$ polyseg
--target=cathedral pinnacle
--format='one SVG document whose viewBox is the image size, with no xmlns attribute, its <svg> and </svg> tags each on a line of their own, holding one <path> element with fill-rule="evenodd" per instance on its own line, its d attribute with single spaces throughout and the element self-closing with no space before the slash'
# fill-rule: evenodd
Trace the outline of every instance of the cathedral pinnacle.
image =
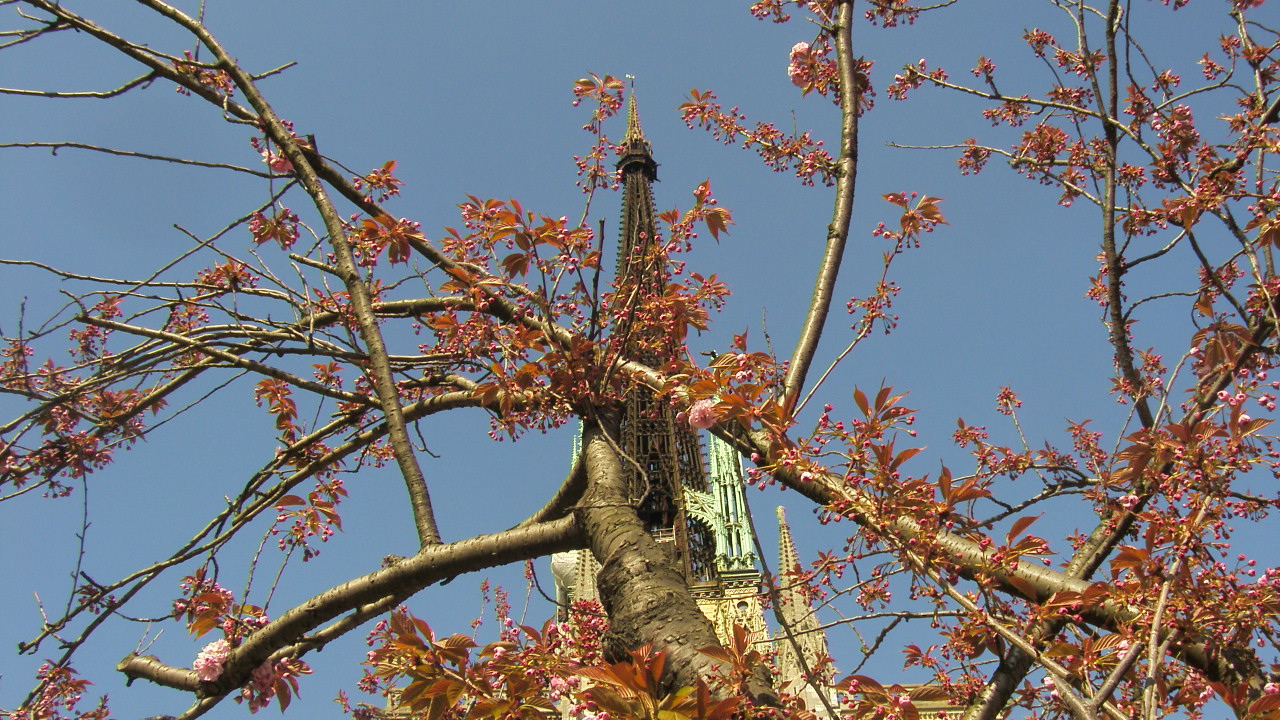
<svg viewBox="0 0 1280 720">
<path fill-rule="evenodd" d="M 648 144 L 644 137 L 637 113 L 634 76 L 626 75 L 629 82 L 629 91 L 627 107 L 627 127 L 623 142 L 627 145 L 638 143 Z"/>
<path fill-rule="evenodd" d="M 799 557 L 787 521 L 784 507 L 778 506 L 776 510 L 779 524 L 779 573 L 791 572 L 799 563 Z"/>
<path fill-rule="evenodd" d="M 818 697 L 818 687 L 830 684 L 834 668 L 829 665 L 829 650 L 825 634 L 814 613 L 810 597 L 799 587 L 803 581 L 799 558 L 783 507 L 779 506 L 777 512 L 779 527 L 779 561 L 778 574 L 785 586 L 779 589 L 778 610 L 784 622 L 783 632 L 790 637 L 778 643 L 781 686 L 790 688 L 804 699 L 810 708 L 831 707 Z M 811 669 L 822 668 L 824 682 L 814 683 L 805 677 L 805 666 Z M 798 650 L 804 662 L 797 655 Z"/>
<path fill-rule="evenodd" d="M 620 147 L 621 154 L 616 167 L 626 175 L 628 171 L 640 170 L 650 181 L 655 181 L 657 164 L 652 158 L 650 145 L 643 133 L 638 114 L 633 76 L 627 75 L 630 82 L 627 105 L 627 128 Z"/>
</svg>

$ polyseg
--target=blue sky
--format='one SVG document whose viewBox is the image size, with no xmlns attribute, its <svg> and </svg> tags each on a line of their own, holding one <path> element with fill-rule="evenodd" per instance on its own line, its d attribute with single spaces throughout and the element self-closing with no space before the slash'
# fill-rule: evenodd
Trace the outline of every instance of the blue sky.
<svg viewBox="0 0 1280 720">
<path fill-rule="evenodd" d="M 552 216 L 581 214 L 571 156 L 587 151 L 586 110 L 571 107 L 570 83 L 590 72 L 635 75 L 643 124 L 660 165 L 657 204 L 687 208 L 696 184 L 707 178 L 736 223 L 718 244 L 704 237 L 689 258 L 692 270 L 718 273 L 737 293 L 694 350 L 725 348 L 732 334 L 749 328 L 755 342 L 767 331 L 779 353 L 790 352 L 831 213 L 829 192 L 762 168 L 754 155 L 685 128 L 675 109 L 691 88 L 714 89 L 727 107 L 835 142 L 837 115 L 827 99 L 800 97 L 786 75 L 788 49 L 814 33 L 802 20 L 779 26 L 754 20 L 742 2 L 354 2 L 209 2 L 207 24 L 247 67 L 257 72 L 297 60 L 297 66 L 261 85 L 279 113 L 347 166 L 364 172 L 394 158 L 406 189 L 389 209 L 421 223 L 428 238 L 459 222 L 455 206 L 467 196 L 517 198 L 526 208 Z M 1110 354 L 1096 304 L 1083 298 L 1097 251 L 1097 221 L 1087 208 L 1058 208 L 1056 194 L 994 165 L 977 178 L 960 178 L 952 152 L 903 151 L 886 144 L 944 144 L 978 135 L 1008 147 L 1017 137 L 978 118 L 979 105 L 924 91 L 905 104 L 888 100 L 882 88 L 902 64 L 924 57 L 963 80 L 979 54 L 993 58 L 1001 68 L 1002 88 L 1038 92 L 1048 84 L 1019 39 L 1025 27 L 1067 31 L 1048 3 L 1023 0 L 960 3 L 891 33 L 856 27 L 857 52 L 875 60 L 876 109 L 865 118 L 856 217 L 839 296 L 865 295 L 878 275 L 884 242 L 870 234 L 877 222 L 896 220 L 879 194 L 904 190 L 939 196 L 950 223 L 895 263 L 901 327 L 867 342 L 828 383 L 822 395 L 848 415 L 853 384 L 872 389 L 883 382 L 911 392 L 909 405 L 920 409 L 921 473 L 944 459 L 965 466 L 947 439 L 958 415 L 1012 439 L 994 411 L 994 394 L 1005 384 L 1022 393 L 1026 436 L 1067 445 L 1062 421 L 1095 418 L 1097 429 L 1114 432 L 1125 415 L 1109 396 Z M 174 224 L 205 237 L 266 199 L 263 185 L 243 176 L 63 150 L 5 149 L 0 170 L 0 257 L 41 260 L 75 272 L 134 277 L 190 247 Z M 87 567 L 96 578 L 109 579 L 159 558 L 272 450 L 272 427 L 241 381 L 202 411 L 175 422 L 92 480 Z M 1 142 L 70 140 L 258 167 L 246 127 L 227 124 L 208 106 L 159 83 L 115 100 L 52 101 L 0 96 Z M 446 539 L 504 528 L 526 516 L 564 476 L 569 440 L 566 432 L 496 444 L 486 438 L 486 418 L 465 412 L 426 425 L 427 444 L 442 457 L 425 462 Z M 28 498 L 0 505 L 0 577 L 17 578 L 0 597 L 0 641 L 11 648 L 39 623 L 32 590 L 51 608 L 64 602 L 84 493 L 65 501 Z M 402 487 L 391 471 L 370 471 L 350 480 L 343 532 L 311 564 L 291 566 L 273 606 L 277 609 L 375 565 L 385 553 L 412 553 L 413 535 Z M 128 62 L 78 36 L 67 34 L 4 52 L 0 86 L 81 90 L 114 87 L 139 74 Z M 140 626 L 119 624 L 86 648 L 78 666 L 126 717 L 181 711 L 188 704 L 178 693 L 138 686 L 123 692 L 110 668 L 140 642 Z M 1223 30 L 1219 3 L 1201 2 L 1176 14 L 1159 4 L 1137 3 L 1134 22 L 1150 21 L 1149 38 L 1186 41 L 1148 48 L 1157 59 L 1189 67 Z M 363 647 L 356 637 L 309 658 L 318 674 L 304 681 L 300 714 L 329 715 L 335 689 L 353 687 Z M 22 301 L 30 324 L 64 302 L 50 278 L 30 269 L 0 268 L 0 330 L 15 333 Z M 415 597 L 411 607 L 443 632 L 463 631 L 479 610 L 478 577 L 465 577 Z M 83 12 L 107 27 L 176 54 L 191 43 L 132 4 L 85 4 Z M 11 707 L 25 692 L 38 660 L 0 654 L 0 707 Z M 794 500 L 790 516 L 802 552 L 840 546 L 842 528 L 818 528 Z M 175 664 L 189 661 L 201 645 L 173 623 L 149 651 Z M 1153 316 L 1138 326 L 1150 345 L 1170 337 L 1184 319 Z M 825 365 L 844 344 L 848 322 L 837 312 L 818 363 Z M 140 614 L 161 615 L 177 576 L 145 597 Z M 616 237 L 616 199 L 605 195 L 592 208 Z M 788 500 L 772 492 L 750 496 L 757 511 Z M 519 568 L 493 576 L 521 595 Z M 238 717 L 246 711 L 226 702 L 208 717 Z M 857 646 L 847 631 L 835 630 L 833 648 Z M 539 621 L 549 611 L 537 601 L 528 618 Z M 5 29 L 15 24 L 12 8 L 2 8 Z"/>
</svg>

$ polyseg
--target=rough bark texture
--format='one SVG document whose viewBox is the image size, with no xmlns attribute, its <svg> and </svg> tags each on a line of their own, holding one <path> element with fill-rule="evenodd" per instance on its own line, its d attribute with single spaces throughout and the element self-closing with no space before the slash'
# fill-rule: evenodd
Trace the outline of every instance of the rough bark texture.
<svg viewBox="0 0 1280 720">
<path fill-rule="evenodd" d="M 590 423 L 584 427 L 583 448 L 589 489 L 576 515 L 589 546 L 602 567 L 596 582 L 611 628 L 605 648 L 615 661 L 626 656 L 626 652 L 649 642 L 667 654 L 668 681 L 676 687 L 694 685 L 699 678 L 715 674 L 714 662 L 698 650 L 720 645 L 710 621 L 703 614 L 689 592 L 684 578 L 670 563 L 659 543 L 645 531 L 635 512 L 634 502 L 626 496 L 624 474 L 620 459 L 598 425 Z M 775 697 L 767 680 L 758 676 L 751 685 L 752 695 L 768 703 Z"/>
</svg>

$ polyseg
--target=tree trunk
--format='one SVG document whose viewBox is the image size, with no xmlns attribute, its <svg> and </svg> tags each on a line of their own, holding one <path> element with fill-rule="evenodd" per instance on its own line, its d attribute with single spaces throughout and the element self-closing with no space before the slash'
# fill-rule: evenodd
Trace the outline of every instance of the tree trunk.
<svg viewBox="0 0 1280 720">
<path fill-rule="evenodd" d="M 715 661 L 698 651 L 702 648 L 720 645 L 713 626 L 696 604 L 681 573 L 672 565 L 657 541 L 645 531 L 635 512 L 635 501 L 627 497 L 622 462 L 597 423 L 584 423 L 583 448 L 589 489 L 575 514 L 590 548 L 602 567 L 597 579 L 600 596 L 611 623 L 604 650 L 613 662 L 626 658 L 626 653 L 649 642 L 667 654 L 667 681 L 674 687 L 693 686 L 699 678 L 713 675 Z M 751 694 L 760 702 L 776 705 L 776 697 L 762 671 L 750 683 Z M 610 437 L 617 437 L 616 431 L 610 430 Z"/>
</svg>

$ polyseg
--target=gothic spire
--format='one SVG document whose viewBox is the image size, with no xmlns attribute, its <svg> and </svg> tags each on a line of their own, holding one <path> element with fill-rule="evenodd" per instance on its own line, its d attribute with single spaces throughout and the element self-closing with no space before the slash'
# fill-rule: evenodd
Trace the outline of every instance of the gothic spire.
<svg viewBox="0 0 1280 720">
<path fill-rule="evenodd" d="M 777 512 L 779 527 L 779 560 L 778 573 L 783 578 L 779 592 L 782 601 L 780 607 L 787 622 L 797 634 L 806 631 L 815 630 L 818 626 L 808 596 L 799 590 L 795 576 L 791 574 L 801 570 L 800 561 L 783 507 L 779 505 Z M 823 633 L 812 633 L 821 637 Z M 823 643 L 825 647 L 825 637 L 822 637 Z"/>
<path fill-rule="evenodd" d="M 619 444 L 630 462 L 624 463 L 628 486 L 637 505 L 637 514 L 648 530 L 663 539 L 672 560 L 690 582 L 711 581 L 716 576 L 714 530 L 689 511 L 685 490 L 707 493 L 708 483 L 697 435 L 687 425 L 677 422 L 671 404 L 646 387 L 637 387 L 625 403 Z M 657 166 L 640 126 L 633 87 L 628 102 L 628 123 L 617 165 L 623 187 L 616 287 L 626 301 L 618 308 L 623 316 L 613 330 L 625 339 L 623 351 L 628 357 L 659 368 L 679 354 L 682 339 L 654 328 L 644 305 L 664 296 L 666 285 L 666 259 L 659 246 L 652 188 Z"/>
<path fill-rule="evenodd" d="M 735 624 L 763 634 L 765 625 L 759 592 L 760 576 L 755 567 L 755 543 L 746 509 L 740 461 L 734 449 L 712 437 L 709 462 L 705 462 L 697 431 L 677 418 L 672 403 L 645 385 L 631 388 L 622 403 L 618 445 L 627 489 L 638 519 L 660 546 L 667 562 L 685 577 L 690 592 L 724 644 L 733 641 Z M 661 322 L 669 266 L 658 235 L 652 187 L 658 168 L 640 125 L 634 86 L 627 97 L 627 127 L 619 145 L 618 176 L 622 186 L 619 245 L 613 309 L 618 318 L 611 330 L 623 356 L 657 368 L 683 353 L 683 337 L 669 331 Z M 599 598 L 595 579 L 600 566 L 586 549 L 558 555 L 551 562 L 561 602 Z M 575 439 L 574 459 L 581 450 Z"/>
<path fill-rule="evenodd" d="M 830 656 L 825 633 L 821 628 L 814 613 L 809 597 L 798 588 L 799 579 L 792 573 L 801 569 L 798 555 L 785 514 L 785 509 L 779 505 L 777 512 L 779 527 L 779 561 L 778 574 L 780 578 L 779 610 L 801 650 L 809 667 L 814 668 Z M 782 681 L 791 683 L 791 691 L 803 695 L 814 692 L 811 687 L 806 687 L 801 666 L 794 656 L 794 649 L 791 643 L 785 639 L 779 642 L 779 663 Z M 806 697 L 806 701 L 811 703 L 811 707 L 818 707 L 816 697 Z"/>
<path fill-rule="evenodd" d="M 779 523 L 779 573 L 791 572 L 800 564 L 798 554 L 786 518 L 784 507 L 778 506 L 776 511 Z M 783 590 L 789 593 L 790 590 Z"/>
<path fill-rule="evenodd" d="M 663 268 L 657 265 L 662 261 L 654 251 L 657 233 L 652 184 L 656 179 L 657 164 L 653 159 L 650 145 L 641 130 L 633 84 L 630 89 L 627 104 L 627 127 L 616 166 L 623 186 L 621 234 L 618 253 L 617 278 L 620 285 L 627 280 L 636 284 L 644 294 L 661 295 L 665 285 Z M 640 357 L 659 364 L 665 363 L 670 357 Z"/>
<path fill-rule="evenodd" d="M 656 170 L 658 165 L 652 158 L 650 145 L 643 133 L 638 114 L 634 84 L 634 79 L 632 79 L 627 102 L 627 127 L 621 146 L 621 155 L 616 166 L 622 174 L 624 184 L 630 175 L 639 171 L 650 182 L 657 180 Z"/>
<path fill-rule="evenodd" d="M 647 145 L 641 127 L 636 106 L 636 99 L 634 85 L 634 76 L 627 76 L 630 81 L 629 94 L 627 106 L 627 126 L 624 138 L 624 144 L 630 144 L 638 141 Z"/>
</svg>

